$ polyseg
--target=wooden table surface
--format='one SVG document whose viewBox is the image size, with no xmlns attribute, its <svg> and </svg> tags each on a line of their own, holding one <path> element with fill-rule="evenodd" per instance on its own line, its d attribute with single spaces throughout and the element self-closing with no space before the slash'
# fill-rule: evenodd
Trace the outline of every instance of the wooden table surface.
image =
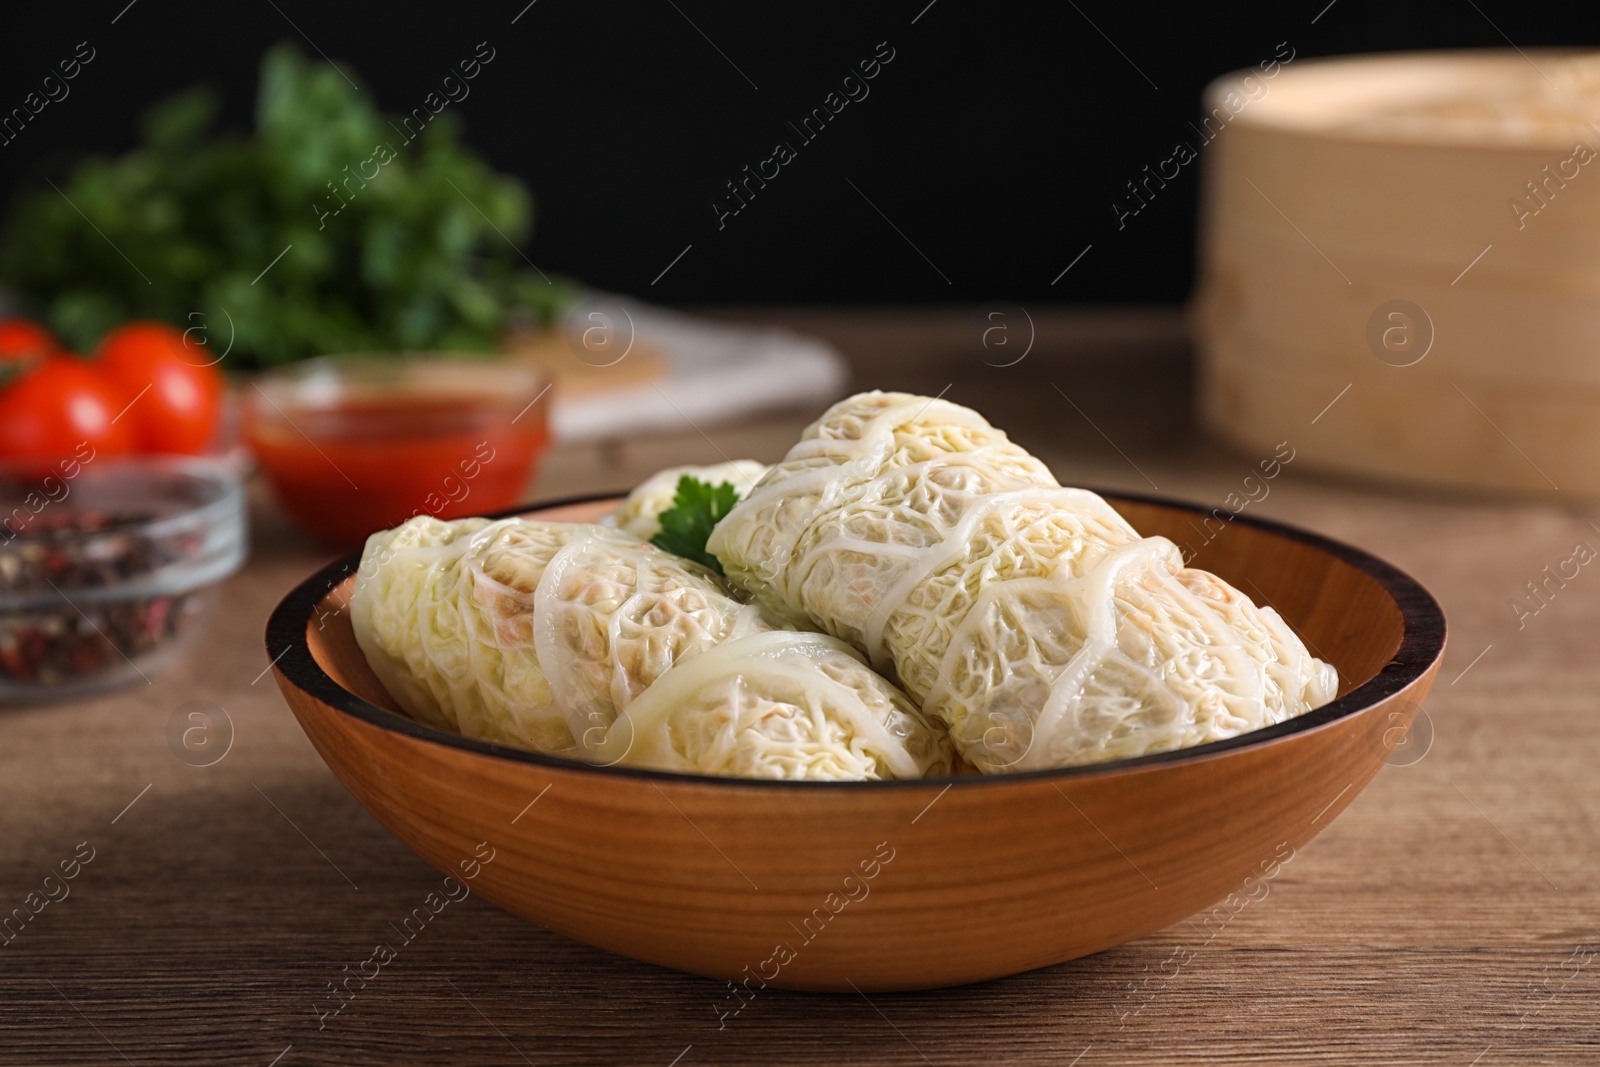
<svg viewBox="0 0 1600 1067">
<path fill-rule="evenodd" d="M 1550 501 L 1488 501 L 1334 481 L 1292 464 L 1251 512 L 1300 524 L 1371 550 L 1418 576 L 1442 600 L 1452 627 L 1449 654 L 1426 712 L 1432 735 L 1391 766 L 1274 881 L 1272 892 L 1214 934 L 1188 922 L 1091 958 L 980 986 L 912 995 L 838 996 L 771 992 L 719 1029 L 720 984 L 607 955 L 520 921 L 475 897 L 453 905 L 325 1029 L 312 1006 L 438 884 L 439 875 L 390 838 L 326 770 L 264 674 L 263 620 L 280 596 L 325 558 L 257 500 L 252 557 L 198 647 L 147 686 L 82 703 L 0 711 L 0 913 L 22 905 L 61 861 L 93 854 L 70 884 L 0 951 L 0 1062 L 253 1065 L 389 1063 L 560 1064 L 962 1064 L 1285 1063 L 1600 1064 L 1600 849 L 1600 654 L 1600 573 L 1586 567 L 1530 615 L 1509 606 L 1541 572 L 1600 540 L 1583 505 Z M 739 312 L 728 317 L 785 322 L 829 338 L 852 357 L 857 384 L 938 393 L 977 407 L 1048 461 L 1064 481 L 1221 503 L 1260 457 L 1234 454 L 1198 436 L 1189 413 L 1190 372 L 1180 316 L 1170 311 L 1033 314 L 1037 339 L 1025 357 L 980 343 L 990 321 L 976 308 L 929 312 Z M 747 455 L 775 460 L 816 412 L 802 411 L 667 436 L 557 451 L 534 492 L 540 499 L 626 487 L 659 466 Z M 231 749 L 211 767 L 188 766 L 168 744 L 169 720 L 190 700 L 214 703 L 232 724 Z"/>
</svg>

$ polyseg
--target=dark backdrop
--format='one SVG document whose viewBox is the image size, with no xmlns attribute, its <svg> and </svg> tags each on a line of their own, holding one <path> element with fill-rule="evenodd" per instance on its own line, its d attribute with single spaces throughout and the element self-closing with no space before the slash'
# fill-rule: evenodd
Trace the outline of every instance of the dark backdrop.
<svg viewBox="0 0 1600 1067">
<path fill-rule="evenodd" d="M 0 151 L 0 192 L 60 167 L 72 151 L 118 151 L 132 145 L 138 116 L 152 100 L 201 80 L 224 91 L 233 124 L 247 125 L 260 52 L 284 38 L 337 60 L 391 112 L 409 111 L 482 41 L 496 54 L 454 111 L 465 120 L 467 140 L 497 167 L 527 179 L 539 205 L 534 235 L 524 246 L 535 261 L 599 286 L 673 302 L 1172 301 L 1186 296 L 1191 280 L 1198 169 L 1190 166 L 1120 231 L 1111 205 L 1127 181 L 1166 156 L 1197 113 L 1199 93 L 1209 78 L 1292 49 L 1296 58 L 1356 51 L 1590 43 L 1600 37 L 1600 9 L 1477 0 L 1419 3 L 1367 0 L 1179 5 L 1081 0 L 1059 4 L 999 4 L 967 0 L 762 4 L 680 0 L 345 4 L 296 0 L 134 0 L 70 5 L 8 4 L 0 50 L 0 111 L 10 111 L 53 64 L 86 39 L 98 54 L 63 99 Z M 893 56 L 810 144 L 791 128 L 860 62 L 892 48 Z M 781 139 L 797 152 L 739 213 L 719 221 L 712 206 L 725 182 L 759 166 Z"/>
</svg>

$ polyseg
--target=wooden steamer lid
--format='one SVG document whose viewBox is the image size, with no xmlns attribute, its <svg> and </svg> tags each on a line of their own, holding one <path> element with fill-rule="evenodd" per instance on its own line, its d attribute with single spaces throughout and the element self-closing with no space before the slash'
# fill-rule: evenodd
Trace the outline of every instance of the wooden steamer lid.
<svg viewBox="0 0 1600 1067">
<path fill-rule="evenodd" d="M 1202 357 L 1201 402 L 1204 423 L 1232 443 L 1265 454 L 1287 439 L 1306 463 L 1337 471 L 1456 486 L 1600 495 L 1600 277 L 1600 124 L 1600 53 L 1494 51 L 1395 55 L 1295 62 L 1268 79 L 1253 71 L 1224 76 L 1207 89 L 1205 109 L 1227 119 L 1224 131 L 1205 147 L 1200 272 L 1193 314 Z"/>
</svg>

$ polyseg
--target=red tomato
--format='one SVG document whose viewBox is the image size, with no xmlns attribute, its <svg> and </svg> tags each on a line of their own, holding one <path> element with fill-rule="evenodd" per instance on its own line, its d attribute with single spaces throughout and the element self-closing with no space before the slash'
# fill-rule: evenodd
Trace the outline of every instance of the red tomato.
<svg viewBox="0 0 1600 1067">
<path fill-rule="evenodd" d="M 119 390 L 125 404 L 131 404 L 128 417 L 133 423 L 137 447 L 145 451 L 198 454 L 206 450 L 216 435 L 222 411 L 223 381 L 219 372 L 208 363 L 203 348 L 197 351 L 187 346 L 182 331 L 156 322 L 130 322 L 112 331 L 102 340 L 99 351 L 101 373 Z"/>
<path fill-rule="evenodd" d="M 44 356 L 58 350 L 58 343 L 51 333 L 43 327 L 27 319 L 13 317 L 0 320 L 0 363 L 32 356 Z"/>
<path fill-rule="evenodd" d="M 91 367 L 75 358 L 56 355 L 0 390 L 0 457 L 60 458 L 80 454 L 87 446 L 96 455 L 114 455 L 131 451 L 134 436 L 126 418 L 118 418 L 124 407 L 118 391 Z"/>
</svg>

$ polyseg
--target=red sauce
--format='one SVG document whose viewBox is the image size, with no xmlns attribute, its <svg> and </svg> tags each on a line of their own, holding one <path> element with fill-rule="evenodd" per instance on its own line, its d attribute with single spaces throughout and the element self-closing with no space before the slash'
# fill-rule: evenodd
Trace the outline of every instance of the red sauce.
<svg viewBox="0 0 1600 1067">
<path fill-rule="evenodd" d="M 301 527 L 326 544 L 343 546 L 360 544 L 369 533 L 400 524 L 418 513 L 445 519 L 485 513 L 509 507 L 521 499 L 548 439 L 544 406 L 538 403 L 520 414 L 491 400 L 403 396 L 372 399 L 342 398 L 330 405 L 278 411 L 263 403 L 247 424 L 246 436 L 284 508 Z"/>
</svg>

